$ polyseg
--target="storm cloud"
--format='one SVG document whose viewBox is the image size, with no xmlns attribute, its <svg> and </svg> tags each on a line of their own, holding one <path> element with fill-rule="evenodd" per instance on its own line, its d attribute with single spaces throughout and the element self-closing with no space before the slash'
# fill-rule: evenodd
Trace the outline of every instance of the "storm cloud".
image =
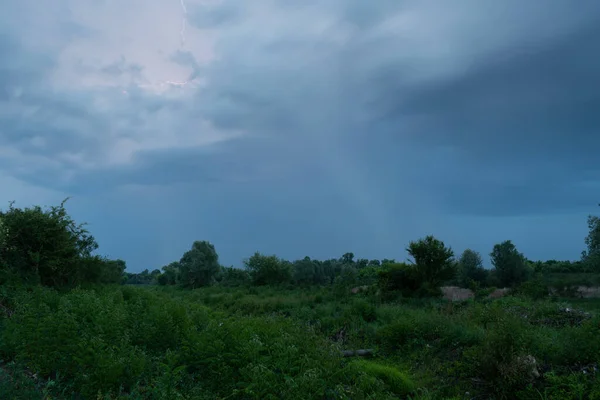
<svg viewBox="0 0 600 400">
<path fill-rule="evenodd" d="M 594 212 L 600 190 L 600 164 L 596 155 L 600 142 L 600 58 L 597 49 L 600 38 L 600 5 L 592 1 L 547 4 L 466 0 L 449 3 L 429 1 L 252 1 L 186 1 L 144 0 L 116 1 L 59 0 L 51 6 L 25 0 L 5 5 L 0 21 L 0 200 L 44 205 L 71 194 L 74 216 L 90 222 L 104 252 L 127 260 L 132 270 L 158 267 L 178 258 L 193 240 L 212 240 L 225 263 L 239 265 L 242 258 L 258 250 L 286 257 L 336 257 L 349 250 L 362 257 L 403 259 L 406 242 L 431 232 L 459 250 L 470 247 L 487 254 L 498 240 L 513 239 L 530 258 L 576 258 L 582 249 L 586 214 Z"/>
</svg>

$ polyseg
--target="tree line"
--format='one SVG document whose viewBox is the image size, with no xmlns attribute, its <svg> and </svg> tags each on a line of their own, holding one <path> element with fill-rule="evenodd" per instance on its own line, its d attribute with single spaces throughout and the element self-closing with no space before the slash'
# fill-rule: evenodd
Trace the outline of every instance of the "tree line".
<svg viewBox="0 0 600 400">
<path fill-rule="evenodd" d="M 554 273 L 600 273 L 600 217 L 588 216 L 589 233 L 585 239 L 586 249 L 578 261 L 532 261 L 527 259 L 510 240 L 494 245 L 490 255 L 492 269 L 485 268 L 480 254 L 469 248 L 455 258 L 454 250 L 432 235 L 410 242 L 406 249 L 411 259 L 406 262 L 398 262 L 393 259 L 357 259 L 351 251 L 336 259 L 316 260 L 309 257 L 293 261 L 257 252 L 245 260 L 243 268 L 221 266 L 215 246 L 207 241 L 195 241 L 180 259 L 153 271 L 145 270 L 137 274 L 125 272 L 126 266 L 124 260 L 113 260 L 93 254 L 98 248 L 96 240 L 85 228 L 85 224 L 78 224 L 70 217 L 65 208 L 66 199 L 60 205 L 44 209 L 40 207 L 18 208 L 11 202 L 8 209 L 0 212 L 0 283 L 16 281 L 54 287 L 70 287 L 83 284 L 109 283 L 175 285 L 192 289 L 216 284 L 226 286 L 253 285 L 294 285 L 298 286 L 323 285 L 342 287 L 377 284 L 384 290 L 399 291 L 408 296 L 436 294 L 442 285 L 454 285 L 474 289 L 489 287 L 515 287 L 529 280 L 537 274 Z"/>
<path fill-rule="evenodd" d="M 411 258 L 408 262 L 398 262 L 392 259 L 374 260 L 356 259 L 353 253 L 349 252 L 336 259 L 317 260 L 307 257 L 292 262 L 278 257 L 257 252 L 244 261 L 244 269 L 220 266 L 214 245 L 206 241 L 196 241 L 181 259 L 150 273 L 145 271 L 145 275 L 161 285 L 178 285 L 188 288 L 194 288 L 216 284 L 228 286 L 243 285 L 329 285 L 344 286 L 378 284 L 381 288 L 399 291 L 406 295 L 431 295 L 437 293 L 442 285 L 456 285 L 475 290 L 487 287 L 516 287 L 541 274 L 558 273 L 600 273 L 600 219 L 596 216 L 588 216 L 589 233 L 585 239 L 586 249 L 578 261 L 533 261 L 526 258 L 509 239 L 493 246 L 490 256 L 492 269 L 485 268 L 481 254 L 468 248 L 456 258 L 453 250 L 432 235 L 410 242 L 406 250 Z"/>
</svg>

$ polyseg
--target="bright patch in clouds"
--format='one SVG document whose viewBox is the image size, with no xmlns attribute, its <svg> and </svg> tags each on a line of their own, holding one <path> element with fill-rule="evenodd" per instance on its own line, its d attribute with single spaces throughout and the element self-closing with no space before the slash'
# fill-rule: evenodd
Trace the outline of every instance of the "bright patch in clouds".
<svg viewBox="0 0 600 400">
<path fill-rule="evenodd" d="M 192 53 L 199 65 L 209 62 L 213 57 L 213 53 L 210 32 L 206 32 L 187 26 L 184 33 L 185 41 L 182 40 L 182 25 L 188 16 L 176 0 L 166 1 L 146 1 L 142 0 L 93 2 L 73 0 L 70 5 L 73 20 L 90 30 L 90 34 L 74 39 L 61 51 L 53 78 L 57 86 L 75 88 L 105 86 L 127 87 L 131 85 L 160 93 L 170 88 L 181 86 L 179 83 L 187 81 L 194 71 L 190 66 L 181 65 L 172 60 L 174 54 L 178 51 L 186 51 Z M 190 83 L 199 83 L 197 78 Z"/>
</svg>

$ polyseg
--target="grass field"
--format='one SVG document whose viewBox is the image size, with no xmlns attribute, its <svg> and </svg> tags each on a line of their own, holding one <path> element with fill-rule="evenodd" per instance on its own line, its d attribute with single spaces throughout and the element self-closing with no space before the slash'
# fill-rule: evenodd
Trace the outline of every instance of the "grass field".
<svg viewBox="0 0 600 400">
<path fill-rule="evenodd" d="M 2 290 L 3 315 L 0 327 L 0 352 L 2 360 L 0 391 L 1 399 L 390 399 L 395 398 L 432 399 L 500 398 L 515 399 L 599 399 L 600 389 L 595 372 L 600 353 L 600 300 L 532 301 L 516 298 L 450 303 L 439 300 L 389 300 L 385 302 L 375 294 L 334 293 L 330 289 L 210 288 L 188 291 L 173 288 L 113 286 L 62 293 L 43 288 Z M 342 350 L 373 349 L 372 358 L 343 357 Z M 588 310 L 590 314 L 570 310 Z"/>
</svg>

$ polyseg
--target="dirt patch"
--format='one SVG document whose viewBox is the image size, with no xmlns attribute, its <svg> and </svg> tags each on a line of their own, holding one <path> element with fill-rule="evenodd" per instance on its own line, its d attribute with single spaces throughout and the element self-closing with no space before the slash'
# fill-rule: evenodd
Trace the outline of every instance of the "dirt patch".
<svg viewBox="0 0 600 400">
<path fill-rule="evenodd" d="M 508 294 L 509 290 L 508 288 L 504 288 L 500 289 L 497 289 L 492 292 L 488 297 L 491 298 L 500 298 L 505 296 Z"/>
<path fill-rule="evenodd" d="M 462 301 L 470 299 L 476 297 L 473 291 L 469 289 L 462 288 L 455 286 L 446 286 L 441 288 L 444 299 L 452 301 Z M 495 289 L 488 297 L 494 299 L 500 298 L 506 296 L 509 292 L 509 288 Z"/>
<path fill-rule="evenodd" d="M 475 296 L 472 290 L 466 289 L 454 286 L 448 286 L 444 287 L 441 287 L 444 299 L 452 301 L 462 301 L 476 297 Z"/>
<path fill-rule="evenodd" d="M 586 298 L 599 298 L 600 296 L 600 287 L 591 287 L 579 286 L 577 291 L 580 293 L 581 297 Z"/>
</svg>

